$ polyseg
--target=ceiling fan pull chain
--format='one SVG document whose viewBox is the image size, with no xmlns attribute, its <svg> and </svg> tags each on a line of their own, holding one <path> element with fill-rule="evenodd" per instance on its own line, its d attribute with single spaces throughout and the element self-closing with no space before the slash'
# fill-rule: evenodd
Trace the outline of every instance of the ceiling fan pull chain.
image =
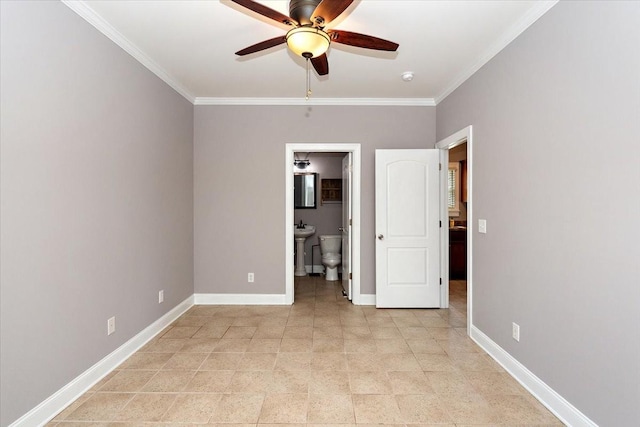
<svg viewBox="0 0 640 427">
<path fill-rule="evenodd" d="M 309 62 L 310 64 L 309 58 L 306 58 L 306 68 L 307 86 L 306 88 L 307 90 L 305 99 L 308 100 L 312 93 L 310 85 L 310 67 Z"/>
</svg>

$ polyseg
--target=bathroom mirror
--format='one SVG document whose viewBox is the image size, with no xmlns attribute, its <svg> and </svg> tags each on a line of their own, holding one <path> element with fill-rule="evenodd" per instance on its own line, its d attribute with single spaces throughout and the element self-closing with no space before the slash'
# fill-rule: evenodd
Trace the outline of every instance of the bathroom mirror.
<svg viewBox="0 0 640 427">
<path fill-rule="evenodd" d="M 294 176 L 294 204 L 296 209 L 316 209 L 316 195 L 317 173 L 296 173 Z"/>
</svg>

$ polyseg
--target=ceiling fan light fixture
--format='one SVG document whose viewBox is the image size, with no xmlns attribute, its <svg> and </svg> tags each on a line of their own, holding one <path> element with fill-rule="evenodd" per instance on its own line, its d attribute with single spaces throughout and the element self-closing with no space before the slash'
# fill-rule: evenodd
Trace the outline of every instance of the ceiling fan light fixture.
<svg viewBox="0 0 640 427">
<path fill-rule="evenodd" d="M 309 26 L 302 26 L 290 30 L 286 35 L 286 42 L 289 49 L 295 54 L 307 59 L 318 57 L 322 55 L 328 50 L 330 43 L 330 36 L 321 29 Z"/>
</svg>

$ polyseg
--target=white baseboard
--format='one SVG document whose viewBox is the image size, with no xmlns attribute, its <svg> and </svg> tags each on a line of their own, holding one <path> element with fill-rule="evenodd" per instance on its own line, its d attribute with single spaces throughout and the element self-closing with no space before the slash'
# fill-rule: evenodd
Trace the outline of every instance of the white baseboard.
<svg viewBox="0 0 640 427">
<path fill-rule="evenodd" d="M 355 299 L 355 297 L 353 303 L 356 305 L 364 305 L 375 306 L 376 304 L 376 295 L 374 294 L 360 294 L 359 298 Z"/>
<path fill-rule="evenodd" d="M 597 427 L 597 424 L 591 420 L 519 362 L 476 327 L 472 325 L 470 337 L 492 357 L 512 376 L 535 397 L 566 425 L 574 427 Z"/>
<path fill-rule="evenodd" d="M 324 266 L 322 265 L 305 265 L 305 269 L 307 273 L 320 273 L 320 274 L 324 272 Z"/>
<path fill-rule="evenodd" d="M 215 294 L 207 293 L 205 294 L 194 294 L 194 303 L 198 305 L 287 305 L 285 294 Z"/>
<path fill-rule="evenodd" d="M 59 390 L 37 406 L 10 425 L 9 427 L 24 427 L 43 426 L 61 411 L 71 404 L 153 338 L 194 305 L 192 295 L 156 321 L 80 375 Z"/>
</svg>

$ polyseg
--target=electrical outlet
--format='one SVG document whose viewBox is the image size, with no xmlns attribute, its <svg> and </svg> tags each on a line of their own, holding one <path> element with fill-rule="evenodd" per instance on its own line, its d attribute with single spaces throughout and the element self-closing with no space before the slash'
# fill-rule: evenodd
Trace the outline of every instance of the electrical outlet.
<svg viewBox="0 0 640 427">
<path fill-rule="evenodd" d="M 487 221 L 484 219 L 479 219 L 478 222 L 478 232 L 483 234 L 487 233 Z"/>
<path fill-rule="evenodd" d="M 520 329 L 519 325 L 514 322 L 513 324 L 512 322 L 512 335 L 513 339 L 519 342 L 520 340 Z"/>
<path fill-rule="evenodd" d="M 254 273 L 248 273 L 248 281 L 249 283 L 253 283 L 254 281 Z"/>
<path fill-rule="evenodd" d="M 162 290 L 160 290 L 158 296 L 158 303 L 163 303 L 164 299 L 164 291 Z"/>
<path fill-rule="evenodd" d="M 114 333 L 115 331 L 115 316 L 108 319 L 108 327 L 107 334 L 110 335 Z"/>
</svg>

